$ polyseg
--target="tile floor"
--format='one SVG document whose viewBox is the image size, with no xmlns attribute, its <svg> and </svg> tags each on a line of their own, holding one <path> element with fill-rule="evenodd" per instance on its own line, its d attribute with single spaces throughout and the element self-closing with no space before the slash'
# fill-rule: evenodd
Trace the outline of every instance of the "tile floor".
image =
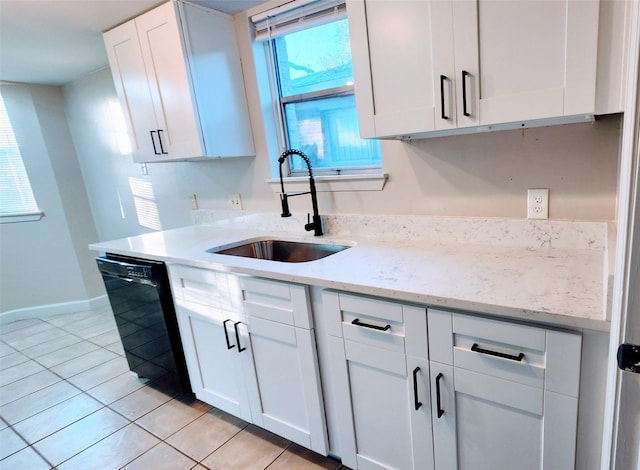
<svg viewBox="0 0 640 470">
<path fill-rule="evenodd" d="M 31 319 L 0 325 L 0 469 L 118 469 L 273 469 L 343 469 L 339 462 L 321 456 L 225 413 L 189 396 L 170 396 L 140 380 L 129 371 L 111 311 L 69 314 L 37 319 Z"/>
</svg>

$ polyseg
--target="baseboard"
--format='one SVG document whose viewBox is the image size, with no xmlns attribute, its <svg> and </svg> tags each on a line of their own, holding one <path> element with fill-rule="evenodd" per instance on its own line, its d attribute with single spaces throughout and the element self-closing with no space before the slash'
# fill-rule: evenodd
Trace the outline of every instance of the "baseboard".
<svg viewBox="0 0 640 470">
<path fill-rule="evenodd" d="M 66 314 L 87 311 L 100 311 L 110 307 L 107 295 L 102 295 L 86 300 L 60 303 L 17 309 L 0 313 L 0 324 L 4 324 L 15 321 L 32 318 L 43 318 L 62 314 Z"/>
</svg>

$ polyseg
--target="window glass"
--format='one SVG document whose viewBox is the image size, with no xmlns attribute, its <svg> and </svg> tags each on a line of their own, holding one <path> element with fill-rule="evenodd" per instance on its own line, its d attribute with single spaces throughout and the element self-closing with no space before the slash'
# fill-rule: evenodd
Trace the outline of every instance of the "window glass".
<svg viewBox="0 0 640 470">
<path fill-rule="evenodd" d="M 0 216 L 17 215 L 39 212 L 24 165 L 5 106 L 4 101 L 0 94 Z"/>
<path fill-rule="evenodd" d="M 284 110 L 289 146 L 303 151 L 309 158 L 314 169 L 336 169 L 346 167 L 380 167 L 379 142 L 372 140 L 364 140 L 359 137 L 355 107 L 355 100 L 353 95 L 312 100 L 286 104 Z M 295 155 L 290 159 L 291 170 L 306 170 L 306 166 L 302 160 Z"/>
<path fill-rule="evenodd" d="M 381 166 L 379 141 L 360 139 L 353 90 L 353 78 L 347 19 L 338 20 L 282 35 L 272 40 L 284 129 L 288 148 L 299 149 L 309 156 L 313 169 L 333 173 L 379 170 Z M 306 166 L 302 160 L 294 156 L 289 162 L 291 174 L 301 171 L 306 174 Z"/>
<path fill-rule="evenodd" d="M 353 79 L 347 19 L 343 19 L 319 26 L 288 34 L 275 39 L 275 44 L 281 96 L 285 97 L 353 84 Z"/>
</svg>

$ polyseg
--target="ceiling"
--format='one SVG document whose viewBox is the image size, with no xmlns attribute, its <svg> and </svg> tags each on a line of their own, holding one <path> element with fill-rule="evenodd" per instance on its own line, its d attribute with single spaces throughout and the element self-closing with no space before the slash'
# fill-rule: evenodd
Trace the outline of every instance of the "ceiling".
<svg viewBox="0 0 640 470">
<path fill-rule="evenodd" d="M 108 65 L 102 37 L 103 32 L 167 0 L 0 0 L 0 81 L 5 81 L 52 85 L 62 85 Z M 204 5 L 230 14 L 234 14 L 261 3 L 266 0 L 196 0 L 192 2 Z"/>
</svg>

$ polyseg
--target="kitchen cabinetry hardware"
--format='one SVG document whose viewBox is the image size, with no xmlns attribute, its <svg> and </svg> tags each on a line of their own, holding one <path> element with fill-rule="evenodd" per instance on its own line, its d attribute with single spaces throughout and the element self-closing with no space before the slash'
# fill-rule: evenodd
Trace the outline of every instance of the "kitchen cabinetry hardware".
<svg viewBox="0 0 640 470">
<path fill-rule="evenodd" d="M 441 114 L 441 118 L 445 120 L 448 120 L 449 118 L 445 112 L 445 106 L 444 85 L 447 78 L 445 75 L 440 75 L 440 94 Z"/>
<path fill-rule="evenodd" d="M 157 151 L 157 147 L 156 147 L 154 135 L 157 132 L 155 131 L 150 131 L 150 133 L 153 149 L 155 155 L 161 155 L 161 153 Z"/>
<path fill-rule="evenodd" d="M 444 415 L 445 411 L 442 409 L 441 404 L 440 382 L 440 380 L 445 376 L 441 373 L 440 372 L 436 377 L 435 381 L 436 385 L 436 391 L 437 413 L 437 417 L 440 418 Z"/>
<path fill-rule="evenodd" d="M 357 318 L 350 322 L 354 325 L 360 326 L 364 327 L 381 331 L 388 331 L 391 327 L 390 323 L 384 326 L 384 327 L 376 325 L 366 323 L 362 322 Z"/>
<path fill-rule="evenodd" d="M 226 343 L 227 347 L 228 350 L 232 349 L 236 346 L 230 344 L 228 333 L 226 323 L 232 321 L 231 319 L 228 319 L 223 322 L 223 327 L 225 338 Z"/>
<path fill-rule="evenodd" d="M 467 78 L 471 76 L 467 71 L 463 70 L 462 73 L 462 88 L 463 108 L 463 112 L 464 116 L 471 116 L 467 109 L 467 90 L 466 86 Z"/>
<path fill-rule="evenodd" d="M 420 370 L 420 367 L 416 367 L 413 371 L 413 380 L 414 402 L 414 406 L 416 411 L 419 410 L 422 405 L 423 404 L 419 401 L 418 392 L 417 379 L 417 375 Z"/>
<path fill-rule="evenodd" d="M 238 324 L 242 323 L 240 322 L 242 321 L 238 321 L 234 323 L 234 327 L 236 339 L 236 343 L 238 347 L 238 351 L 239 353 L 246 350 L 246 347 L 241 347 L 240 342 L 240 337 L 238 328 Z"/>
<path fill-rule="evenodd" d="M 160 147 L 160 150 L 161 154 L 165 155 L 169 153 L 165 151 L 162 140 L 162 135 L 161 133 L 163 132 L 162 129 L 157 129 L 157 133 Z"/>
<path fill-rule="evenodd" d="M 493 356 L 499 357 L 515 361 L 521 362 L 525 355 L 525 354 L 521 352 L 517 355 L 511 355 L 504 353 L 499 352 L 480 348 L 478 344 L 474 343 L 471 348 L 471 351 Z"/>
</svg>

